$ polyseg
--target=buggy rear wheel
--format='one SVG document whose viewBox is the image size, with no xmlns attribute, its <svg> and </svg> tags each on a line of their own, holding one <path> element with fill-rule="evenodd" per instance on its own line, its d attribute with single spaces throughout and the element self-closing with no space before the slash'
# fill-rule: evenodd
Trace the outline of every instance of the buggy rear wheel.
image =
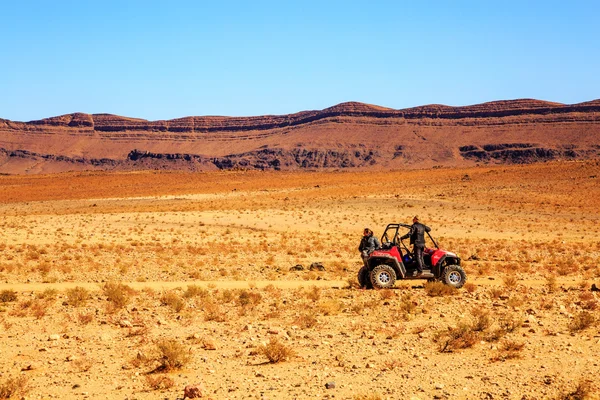
<svg viewBox="0 0 600 400">
<path fill-rule="evenodd" d="M 396 274 L 393 268 L 388 265 L 383 264 L 377 266 L 371 271 L 370 275 L 370 279 L 372 284 L 374 288 L 381 289 L 385 289 L 393 287 L 395 283 L 396 279 Z"/>
</svg>

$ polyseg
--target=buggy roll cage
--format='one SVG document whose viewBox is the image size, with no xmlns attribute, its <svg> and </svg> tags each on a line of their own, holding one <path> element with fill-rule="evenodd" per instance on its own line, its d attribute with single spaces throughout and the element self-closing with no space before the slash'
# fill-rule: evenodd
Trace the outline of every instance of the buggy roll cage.
<svg viewBox="0 0 600 400">
<path fill-rule="evenodd" d="M 400 239 L 398 232 L 401 227 L 411 230 L 411 225 L 398 223 L 399 224 L 388 224 L 381 238 L 381 243 L 392 243 L 393 245 L 397 245 L 402 244 L 407 251 L 408 249 Z M 437 243 L 430 234 L 429 232 L 425 232 L 437 249 L 439 249 L 439 245 Z M 388 230 L 390 232 L 388 235 Z"/>
</svg>

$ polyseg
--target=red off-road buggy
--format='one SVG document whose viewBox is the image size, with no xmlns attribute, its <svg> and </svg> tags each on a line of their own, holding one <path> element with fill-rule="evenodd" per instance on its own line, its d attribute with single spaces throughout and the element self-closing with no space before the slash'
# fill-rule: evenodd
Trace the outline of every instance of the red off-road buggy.
<svg viewBox="0 0 600 400">
<path fill-rule="evenodd" d="M 368 267 L 364 266 L 358 271 L 358 280 L 361 287 L 382 289 L 393 287 L 397 279 L 426 279 L 430 281 L 438 280 L 456 288 L 461 288 L 466 281 L 466 274 L 460 265 L 461 259 L 454 253 L 440 249 L 435 241 L 428 232 L 426 238 L 427 246 L 423 253 L 424 267 L 423 274 L 416 276 L 417 262 L 410 250 L 400 238 L 410 230 L 411 225 L 401 224 L 388 224 L 381 238 L 382 248 L 372 252 L 368 259 Z M 429 247 L 432 243 L 433 247 Z"/>
</svg>

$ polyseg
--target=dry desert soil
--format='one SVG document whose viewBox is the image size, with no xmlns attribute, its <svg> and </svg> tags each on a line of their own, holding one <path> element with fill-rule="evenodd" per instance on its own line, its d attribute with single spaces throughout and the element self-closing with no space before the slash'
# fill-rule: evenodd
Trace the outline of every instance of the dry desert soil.
<svg viewBox="0 0 600 400">
<path fill-rule="evenodd" d="M 526 165 L 359 172 L 86 172 L 28 176 L 0 176 L 0 398 L 57 399 L 182 399 L 185 385 L 199 384 L 204 399 L 597 399 L 600 345 L 600 299 L 594 285 L 600 285 L 600 164 L 597 160 Z M 441 247 L 459 253 L 469 280 L 459 291 L 437 283 L 405 281 L 388 290 L 358 289 L 355 276 L 361 264 L 356 250 L 363 227 L 368 226 L 379 236 L 388 222 L 409 222 L 415 213 L 431 228 Z M 310 267 L 318 262 L 325 270 Z"/>
</svg>

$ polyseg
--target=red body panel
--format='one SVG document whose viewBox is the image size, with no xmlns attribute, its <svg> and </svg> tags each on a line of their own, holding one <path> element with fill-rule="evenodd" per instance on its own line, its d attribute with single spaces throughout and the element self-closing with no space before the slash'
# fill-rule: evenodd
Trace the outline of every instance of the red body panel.
<svg viewBox="0 0 600 400">
<path fill-rule="evenodd" d="M 388 250 L 381 250 L 383 249 L 373 251 L 370 256 L 373 257 L 388 255 L 393 257 L 397 259 L 399 263 L 400 261 L 401 263 L 401 257 L 397 247 L 395 246 Z"/>
<path fill-rule="evenodd" d="M 439 249 L 432 249 L 428 248 L 424 250 L 425 255 L 426 254 L 431 255 L 431 262 L 432 266 L 435 266 L 438 262 L 447 252 L 443 250 Z"/>
</svg>

